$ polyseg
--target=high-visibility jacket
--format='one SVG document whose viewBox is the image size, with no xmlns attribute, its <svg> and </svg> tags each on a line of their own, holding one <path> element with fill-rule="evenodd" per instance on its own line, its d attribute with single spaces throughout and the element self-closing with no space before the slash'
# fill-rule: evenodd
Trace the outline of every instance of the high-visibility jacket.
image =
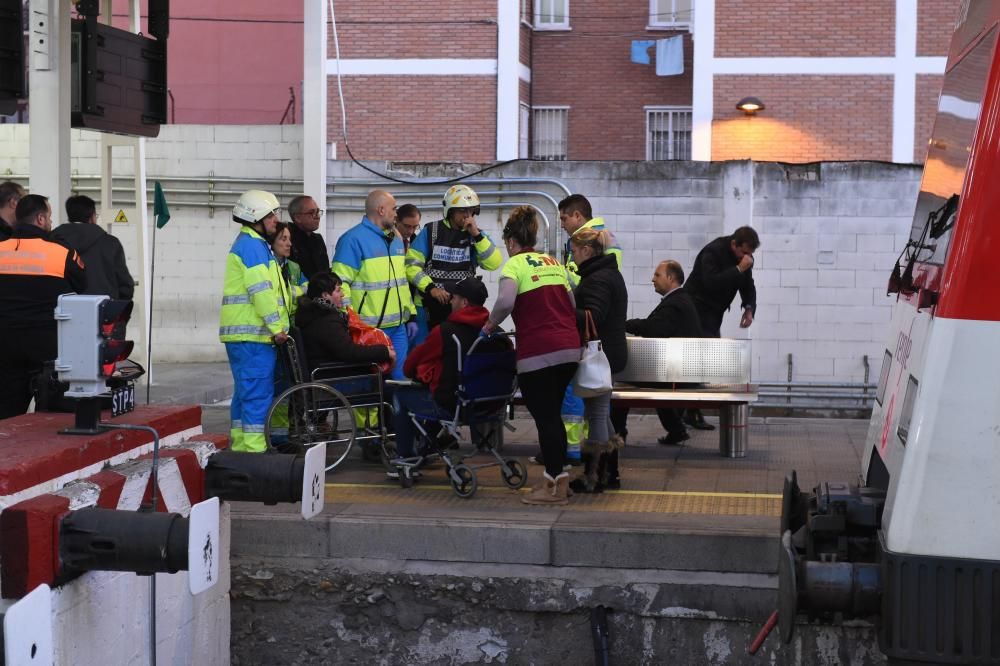
<svg viewBox="0 0 1000 666">
<path fill-rule="evenodd" d="M 394 230 L 382 230 L 365 216 L 361 223 L 351 228 L 338 239 L 331 269 L 343 280 L 343 307 L 352 306 L 364 323 L 381 328 L 392 328 L 408 321 L 414 310 L 405 271 L 403 242 Z"/>
<path fill-rule="evenodd" d="M 606 226 L 603 218 L 594 218 L 587 222 L 571 235 L 571 238 L 584 229 L 607 230 L 611 238 L 611 247 L 605 250 L 605 254 L 611 254 L 615 256 L 618 267 L 620 271 L 622 267 L 622 251 L 613 234 Z M 564 256 L 568 276 L 571 286 L 575 289 L 580 280 L 577 269 L 577 264 L 573 261 L 571 251 L 571 242 L 568 238 L 564 247 Z"/>
<path fill-rule="evenodd" d="M 277 263 L 267 242 L 252 228 L 244 226 L 235 240 L 227 257 L 220 317 L 219 337 L 222 342 L 246 342 L 271 343 L 274 335 L 289 332 L 289 319 L 287 307 L 291 295 L 283 280 Z"/>
<path fill-rule="evenodd" d="M 283 299 L 290 321 L 294 321 L 294 316 L 297 309 L 298 299 L 305 294 L 308 287 L 308 282 L 299 265 L 290 259 L 286 259 L 282 264 L 279 260 L 279 271 L 284 279 L 284 284 Z"/>
<path fill-rule="evenodd" d="M 86 290 L 87 282 L 84 264 L 77 252 L 48 239 L 50 235 L 38 226 L 20 224 L 15 226 L 13 238 L 0 242 L 0 330 L 40 328 L 55 331 L 56 325 L 53 313 L 60 295 L 74 292 L 81 293 Z M 34 342 L 29 335 L 18 344 L 30 345 Z"/>
<path fill-rule="evenodd" d="M 475 238 L 453 227 L 448 220 L 442 219 L 424 227 L 406 252 L 406 276 L 418 292 L 417 301 L 434 284 L 453 284 L 475 275 L 477 265 L 485 270 L 496 270 L 502 265 L 502 255 L 488 235 L 482 232 Z"/>
</svg>

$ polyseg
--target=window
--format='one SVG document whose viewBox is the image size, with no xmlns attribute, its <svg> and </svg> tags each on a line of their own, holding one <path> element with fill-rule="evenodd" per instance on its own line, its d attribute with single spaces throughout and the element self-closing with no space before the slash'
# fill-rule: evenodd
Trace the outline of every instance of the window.
<svg viewBox="0 0 1000 666">
<path fill-rule="evenodd" d="M 693 5 L 692 0 L 650 0 L 650 7 L 649 26 L 661 28 L 683 28 L 690 29 L 693 24 Z"/>
<path fill-rule="evenodd" d="M 690 107 L 646 107 L 646 160 L 687 160 L 691 159 L 692 121 L 692 113 Z"/>
<path fill-rule="evenodd" d="M 569 29 L 569 25 L 568 6 L 569 0 L 534 0 L 534 28 L 537 30 L 556 30 Z"/>
<path fill-rule="evenodd" d="M 532 10 L 532 0 L 521 0 L 520 7 L 520 18 L 521 22 L 531 26 Z"/>
<path fill-rule="evenodd" d="M 568 114 L 569 107 L 551 107 L 533 107 L 532 112 L 532 143 L 531 158 L 541 160 L 567 160 Z"/>
<path fill-rule="evenodd" d="M 887 387 L 888 379 L 892 364 L 892 355 L 887 349 L 885 352 L 879 380 L 875 399 L 881 407 L 882 406 L 885 393 Z"/>
<path fill-rule="evenodd" d="M 917 394 L 918 382 L 911 374 L 909 377 L 899 418 L 899 423 L 897 429 L 897 436 L 905 447 L 909 432 Z"/>
<path fill-rule="evenodd" d="M 530 147 L 529 139 L 530 135 L 530 109 L 528 105 L 521 103 L 519 106 L 519 145 L 518 157 L 522 159 L 529 158 L 531 153 L 529 151 Z"/>
</svg>

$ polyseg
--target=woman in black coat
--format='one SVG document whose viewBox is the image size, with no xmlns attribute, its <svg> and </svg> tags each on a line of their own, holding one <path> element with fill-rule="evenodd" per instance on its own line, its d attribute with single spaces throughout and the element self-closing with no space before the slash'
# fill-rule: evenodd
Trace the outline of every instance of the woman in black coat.
<svg viewBox="0 0 1000 666">
<path fill-rule="evenodd" d="M 570 238 L 570 247 L 580 280 L 575 296 L 578 325 L 582 332 L 586 332 L 586 312 L 590 313 L 613 374 L 621 372 L 627 364 L 626 332 L 625 328 L 628 300 L 627 288 L 615 256 L 604 251 L 612 244 L 607 230 L 583 229 Z M 571 484 L 572 489 L 584 492 L 599 491 L 610 481 L 618 481 L 617 451 L 622 441 L 615 434 L 609 418 L 611 394 L 607 393 L 584 399 L 585 413 L 589 428 L 588 437 L 581 450 L 586 460 L 585 476 Z"/>
<path fill-rule="evenodd" d="M 395 353 L 391 346 L 381 345 L 364 346 L 353 343 L 348 328 L 347 315 L 340 310 L 342 305 L 341 278 L 329 272 L 321 272 L 310 279 L 307 294 L 299 299 L 298 308 L 295 314 L 295 325 L 300 331 L 305 345 L 305 356 L 311 369 L 319 365 L 340 362 L 346 363 L 395 362 Z"/>
</svg>

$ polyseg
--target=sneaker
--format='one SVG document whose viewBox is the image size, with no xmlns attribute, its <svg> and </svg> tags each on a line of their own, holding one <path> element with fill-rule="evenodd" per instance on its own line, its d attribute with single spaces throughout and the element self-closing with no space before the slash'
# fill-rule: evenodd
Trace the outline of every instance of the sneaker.
<svg viewBox="0 0 1000 666">
<path fill-rule="evenodd" d="M 604 488 L 608 490 L 621 490 L 621 483 L 620 478 L 613 478 L 615 479 L 610 479 L 604 484 Z"/>
<path fill-rule="evenodd" d="M 667 446 L 678 445 L 690 439 L 690 435 L 685 431 L 674 433 L 669 433 L 665 436 L 661 437 L 657 440 L 658 444 Z"/>
</svg>

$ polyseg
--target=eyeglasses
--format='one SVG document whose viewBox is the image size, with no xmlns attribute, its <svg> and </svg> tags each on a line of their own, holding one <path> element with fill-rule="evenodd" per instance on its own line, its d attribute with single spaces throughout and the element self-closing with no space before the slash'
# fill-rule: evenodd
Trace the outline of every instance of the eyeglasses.
<svg viewBox="0 0 1000 666">
<path fill-rule="evenodd" d="M 313 210 L 301 211 L 296 215 L 302 215 L 314 217 L 321 217 L 325 214 L 325 210 L 319 209 L 315 209 Z"/>
</svg>

